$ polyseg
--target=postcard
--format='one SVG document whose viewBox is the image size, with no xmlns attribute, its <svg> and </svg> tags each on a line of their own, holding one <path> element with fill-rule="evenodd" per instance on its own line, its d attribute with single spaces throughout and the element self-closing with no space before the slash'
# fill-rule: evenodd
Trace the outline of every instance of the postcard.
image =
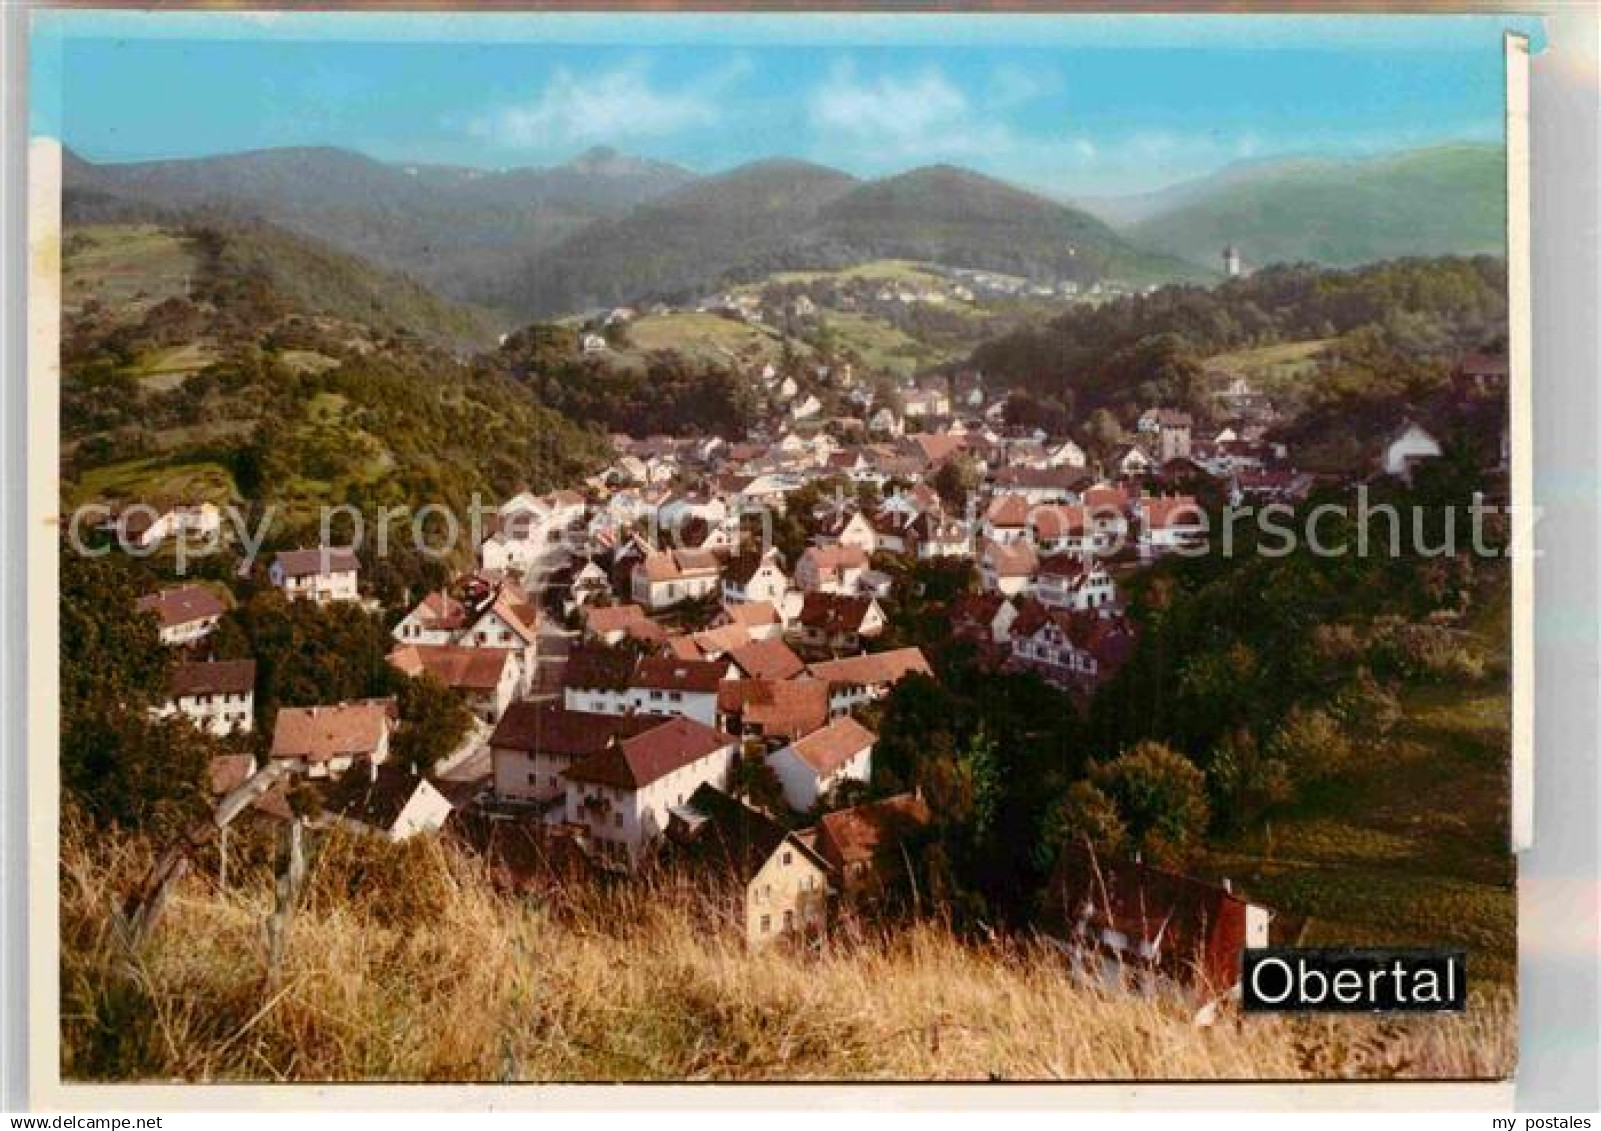
<svg viewBox="0 0 1601 1131">
<path fill-rule="evenodd" d="M 54 913 L 36 922 L 47 1073 L 67 1084 L 1125 1082 L 1505 1081 L 1516 1067 L 1517 846 L 1530 838 L 1529 572 L 1517 553 L 1529 483 L 1525 23 L 1499 17 L 402 13 L 39 11 L 32 24 L 33 414 L 48 459 L 35 596 L 55 613 L 36 640 L 33 765 L 48 784 L 34 825 Z"/>
</svg>

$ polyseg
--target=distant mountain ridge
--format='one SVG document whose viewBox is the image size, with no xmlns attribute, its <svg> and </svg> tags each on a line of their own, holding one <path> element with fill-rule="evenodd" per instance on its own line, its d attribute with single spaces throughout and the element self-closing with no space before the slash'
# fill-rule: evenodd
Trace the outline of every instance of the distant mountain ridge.
<svg viewBox="0 0 1601 1131">
<path fill-rule="evenodd" d="M 1123 203 L 1123 214 L 1144 214 L 1120 230 L 1136 245 L 1201 264 L 1216 264 L 1225 245 L 1237 246 L 1248 268 L 1287 262 L 1311 262 L 1329 266 L 1354 266 L 1387 258 L 1504 252 L 1505 198 L 1505 151 L 1500 145 L 1466 144 L 1426 148 L 1370 158 L 1347 160 L 1313 158 L 1245 163 L 1227 168 L 1216 176 Z M 1110 217 L 1119 211 L 1115 206 L 1102 212 Z"/>
<path fill-rule="evenodd" d="M 597 218 L 619 214 L 695 180 L 696 174 L 676 166 L 595 149 L 562 166 L 488 171 L 457 167 L 392 164 L 332 146 L 250 151 L 213 157 L 98 165 L 68 152 L 64 169 L 68 212 L 95 210 L 82 218 L 105 218 L 114 210 L 138 205 L 158 212 L 205 208 L 262 219 L 412 276 L 447 296 L 488 306 L 498 305 L 500 278 L 508 252 L 553 244 Z"/>
</svg>

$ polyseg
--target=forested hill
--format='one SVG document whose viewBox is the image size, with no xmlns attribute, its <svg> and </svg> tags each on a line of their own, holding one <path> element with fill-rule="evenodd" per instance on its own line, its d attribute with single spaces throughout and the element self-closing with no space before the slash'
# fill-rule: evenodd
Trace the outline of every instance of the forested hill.
<svg viewBox="0 0 1601 1131">
<path fill-rule="evenodd" d="M 324 504 L 351 503 L 370 513 L 379 505 L 439 502 L 465 509 L 475 491 L 492 500 L 526 487 L 542 490 L 574 482 L 604 453 L 604 440 L 542 404 L 527 384 L 473 365 L 468 347 L 447 344 L 456 330 L 482 342 L 482 328 L 473 315 L 345 255 L 261 225 L 182 228 L 118 225 L 69 228 L 64 244 L 62 419 L 64 501 L 247 501 L 279 508 L 287 538 Z"/>
<path fill-rule="evenodd" d="M 1104 408 L 1128 423 L 1139 406 L 1170 404 L 1206 409 L 1205 361 L 1227 351 L 1309 340 L 1328 345 L 1357 336 L 1370 359 L 1376 349 L 1394 358 L 1396 372 L 1448 361 L 1458 352 L 1482 348 L 1504 338 L 1506 313 L 1505 264 L 1498 258 L 1402 259 L 1344 271 L 1305 266 L 1275 267 L 1213 287 L 1175 286 L 1094 306 L 1077 304 L 1049 323 L 986 342 L 973 353 L 969 363 L 995 381 L 1061 403 L 1079 418 Z"/>
</svg>

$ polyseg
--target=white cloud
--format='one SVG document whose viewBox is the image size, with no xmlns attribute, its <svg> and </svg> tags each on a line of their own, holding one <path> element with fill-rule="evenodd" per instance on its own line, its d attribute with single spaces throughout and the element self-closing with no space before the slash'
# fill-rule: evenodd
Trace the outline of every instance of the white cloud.
<svg viewBox="0 0 1601 1131">
<path fill-rule="evenodd" d="M 1013 139 L 1004 124 L 979 116 L 965 92 L 934 68 L 915 75 L 882 75 L 875 78 L 859 78 L 852 67 L 842 64 L 811 95 L 810 108 L 813 127 L 897 158 L 912 159 L 1000 152 L 1010 147 Z"/>
<path fill-rule="evenodd" d="M 709 126 L 719 121 L 718 97 L 748 72 L 749 62 L 739 61 L 688 86 L 672 90 L 656 84 L 642 64 L 594 74 L 577 75 L 563 67 L 552 74 L 537 98 L 525 104 L 500 107 L 477 118 L 469 126 L 472 135 L 509 147 L 535 147 L 552 143 L 587 144 L 674 133 L 692 128 Z"/>
</svg>

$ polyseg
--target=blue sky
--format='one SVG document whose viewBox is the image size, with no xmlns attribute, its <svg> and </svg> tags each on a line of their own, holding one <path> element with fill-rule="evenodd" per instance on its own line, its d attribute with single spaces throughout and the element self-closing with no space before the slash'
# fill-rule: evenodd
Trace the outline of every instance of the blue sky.
<svg viewBox="0 0 1601 1131">
<path fill-rule="evenodd" d="M 1495 17 L 1129 17 L 597 15 L 498 16 L 192 12 L 163 15 L 53 10 L 34 15 L 32 130 L 57 137 L 93 160 L 138 160 L 293 145 L 338 145 L 388 160 L 502 167 L 561 163 L 590 146 L 605 145 L 711 172 L 767 156 L 793 156 L 871 176 L 936 162 L 961 164 L 1060 196 L 1138 191 L 1208 173 L 1238 160 L 1281 155 L 1360 155 L 1456 140 L 1499 141 L 1502 129 L 1501 37 L 1508 27 L 1538 34 L 1538 25 Z"/>
</svg>

